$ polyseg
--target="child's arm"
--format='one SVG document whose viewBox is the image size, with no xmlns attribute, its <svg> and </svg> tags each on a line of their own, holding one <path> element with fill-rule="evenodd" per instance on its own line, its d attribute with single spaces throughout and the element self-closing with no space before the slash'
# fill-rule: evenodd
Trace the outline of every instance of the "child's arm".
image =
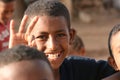
<svg viewBox="0 0 120 80">
<path fill-rule="evenodd" d="M 28 18 L 28 17 L 29 16 L 25 15 L 22 20 L 18 31 L 19 32 L 15 32 L 14 25 L 14 20 L 11 20 L 10 25 L 10 33 L 9 44 L 9 48 L 11 48 L 16 45 L 21 44 L 26 45 L 30 45 L 30 41 L 32 41 L 32 36 L 31 38 L 32 34 L 31 36 L 30 34 L 34 26 L 38 20 L 38 17 L 34 17 L 34 18 L 29 25 L 26 31 L 25 32 L 25 28 Z"/>
</svg>

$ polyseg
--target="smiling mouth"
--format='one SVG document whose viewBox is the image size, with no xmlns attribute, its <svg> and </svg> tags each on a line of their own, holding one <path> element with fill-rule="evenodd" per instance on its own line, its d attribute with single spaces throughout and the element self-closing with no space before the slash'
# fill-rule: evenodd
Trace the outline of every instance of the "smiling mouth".
<svg viewBox="0 0 120 80">
<path fill-rule="evenodd" d="M 46 54 L 47 58 L 52 60 L 57 59 L 63 54 L 60 52 L 58 53 L 50 54 Z"/>
</svg>

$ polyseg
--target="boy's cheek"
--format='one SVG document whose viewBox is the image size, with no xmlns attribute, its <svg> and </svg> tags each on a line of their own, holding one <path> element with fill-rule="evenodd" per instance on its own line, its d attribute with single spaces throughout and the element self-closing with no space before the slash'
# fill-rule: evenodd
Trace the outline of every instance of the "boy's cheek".
<svg viewBox="0 0 120 80">
<path fill-rule="evenodd" d="M 116 62 L 116 66 L 115 70 L 120 70 L 120 59 L 116 59 L 115 64 Z"/>
<path fill-rule="evenodd" d="M 45 48 L 44 44 L 36 40 L 35 41 L 34 45 L 35 47 L 36 48 L 40 51 L 44 52 Z"/>
</svg>

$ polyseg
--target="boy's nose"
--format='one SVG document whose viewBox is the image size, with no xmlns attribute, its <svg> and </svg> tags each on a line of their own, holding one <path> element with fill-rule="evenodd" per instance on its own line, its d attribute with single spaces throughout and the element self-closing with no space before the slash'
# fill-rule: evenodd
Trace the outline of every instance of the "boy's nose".
<svg viewBox="0 0 120 80">
<path fill-rule="evenodd" d="M 11 18 L 13 14 L 10 12 L 7 14 L 6 13 L 6 18 L 8 19 L 12 19 Z"/>
<path fill-rule="evenodd" d="M 6 19 L 11 19 L 13 15 L 13 11 L 8 11 L 8 13 L 7 11 L 5 15 Z"/>
<path fill-rule="evenodd" d="M 54 38 L 49 38 L 47 42 L 47 48 L 51 50 L 56 50 L 58 46 L 58 43 L 56 39 Z"/>
</svg>

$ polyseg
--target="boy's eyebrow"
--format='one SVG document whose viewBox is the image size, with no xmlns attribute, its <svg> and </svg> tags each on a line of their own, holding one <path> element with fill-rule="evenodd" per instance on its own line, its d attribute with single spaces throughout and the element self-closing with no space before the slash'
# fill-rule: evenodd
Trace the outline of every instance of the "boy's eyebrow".
<svg viewBox="0 0 120 80">
<path fill-rule="evenodd" d="M 49 34 L 46 32 L 40 32 L 40 34 Z"/>
<path fill-rule="evenodd" d="M 61 30 L 55 31 L 55 33 L 63 32 L 67 31 L 63 29 Z M 48 34 L 48 32 L 40 32 L 40 34 Z"/>
<path fill-rule="evenodd" d="M 61 30 L 56 31 L 56 33 L 63 32 L 67 31 L 63 29 Z"/>
</svg>

